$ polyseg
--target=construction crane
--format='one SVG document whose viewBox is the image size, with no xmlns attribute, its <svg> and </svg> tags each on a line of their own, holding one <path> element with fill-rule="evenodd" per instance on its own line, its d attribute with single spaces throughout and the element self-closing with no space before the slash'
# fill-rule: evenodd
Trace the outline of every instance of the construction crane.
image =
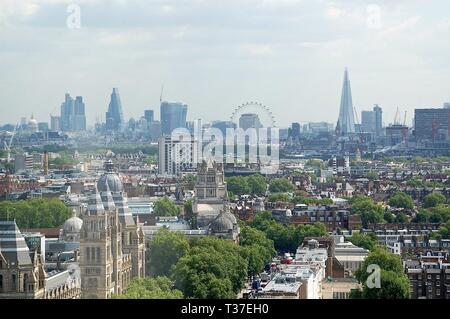
<svg viewBox="0 0 450 319">
<path fill-rule="evenodd" d="M 160 103 L 162 103 L 163 92 L 164 88 L 164 84 L 162 84 L 161 89 L 160 99 Z"/>
<path fill-rule="evenodd" d="M 4 143 L 4 147 L 7 153 L 7 163 L 10 163 L 11 159 L 11 148 L 14 136 L 15 136 L 17 128 L 19 125 L 18 123 L 14 128 L 13 133 L 12 131 L 11 137 L 8 144 L 5 140 Z"/>
<path fill-rule="evenodd" d="M 359 141 L 361 145 L 363 142 L 363 135 L 362 131 L 361 124 L 359 121 L 359 118 L 358 113 L 355 106 L 354 105 L 354 110 L 356 118 L 356 124 L 358 125 L 359 131 Z"/>
<path fill-rule="evenodd" d="M 402 129 L 403 141 L 406 147 L 408 147 L 408 126 L 407 128 L 406 123 L 407 111 L 405 110 L 403 125 Z"/>
</svg>

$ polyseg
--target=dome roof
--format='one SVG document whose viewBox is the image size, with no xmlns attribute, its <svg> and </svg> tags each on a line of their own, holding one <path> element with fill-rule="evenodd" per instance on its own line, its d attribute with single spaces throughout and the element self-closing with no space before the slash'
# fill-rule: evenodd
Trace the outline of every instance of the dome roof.
<svg viewBox="0 0 450 319">
<path fill-rule="evenodd" d="M 71 218 L 70 218 L 64 222 L 63 227 L 63 229 L 64 233 L 79 233 L 81 230 L 83 223 L 82 219 L 78 218 L 75 213 L 74 213 Z"/>
<path fill-rule="evenodd" d="M 223 216 L 229 220 L 230 220 L 233 225 L 237 224 L 237 220 L 234 214 L 233 214 L 227 210 L 223 214 Z"/>
<path fill-rule="evenodd" d="M 97 186 L 98 191 L 101 192 L 123 192 L 123 185 L 121 180 L 119 176 L 115 171 L 114 173 L 114 166 L 112 161 L 108 160 L 105 164 L 105 168 L 106 172 L 102 175 L 98 181 Z"/>
<path fill-rule="evenodd" d="M 103 175 L 102 175 L 98 181 L 97 186 L 99 192 L 109 192 L 107 191 L 116 192 L 122 192 L 123 190 L 123 185 L 121 180 L 119 176 L 115 173 L 111 172 L 108 172 Z"/>
<path fill-rule="evenodd" d="M 227 232 L 233 230 L 233 225 L 231 221 L 222 214 L 218 214 L 220 215 L 211 223 L 210 228 L 211 226 L 211 231 L 216 233 L 216 232 L 220 233 L 223 232 Z"/>
</svg>

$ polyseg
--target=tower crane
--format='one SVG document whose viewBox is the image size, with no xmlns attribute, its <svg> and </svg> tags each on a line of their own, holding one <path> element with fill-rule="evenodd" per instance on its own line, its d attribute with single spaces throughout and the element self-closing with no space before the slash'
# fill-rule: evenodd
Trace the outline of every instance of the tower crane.
<svg viewBox="0 0 450 319">
<path fill-rule="evenodd" d="M 19 124 L 17 124 L 14 128 L 13 133 L 12 131 L 11 137 L 8 144 L 5 140 L 4 143 L 4 147 L 7 153 L 7 163 L 10 163 L 11 159 L 11 147 L 13 140 L 14 137 L 16 133 L 17 128 Z"/>
</svg>

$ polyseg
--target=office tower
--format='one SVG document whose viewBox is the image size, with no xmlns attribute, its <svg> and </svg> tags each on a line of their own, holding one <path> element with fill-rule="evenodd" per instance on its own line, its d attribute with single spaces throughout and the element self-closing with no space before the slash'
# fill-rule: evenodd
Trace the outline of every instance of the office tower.
<svg viewBox="0 0 450 319">
<path fill-rule="evenodd" d="M 373 111 L 375 114 L 375 131 L 377 136 L 381 136 L 382 134 L 383 129 L 382 118 L 382 108 L 377 104 L 376 104 L 373 109 Z"/>
<path fill-rule="evenodd" d="M 292 127 L 288 129 L 288 137 L 297 138 L 301 137 L 300 136 L 300 133 L 301 127 L 299 123 L 292 123 L 291 126 Z"/>
<path fill-rule="evenodd" d="M 82 131 L 86 130 L 86 126 L 85 105 L 81 96 L 77 96 L 74 100 L 69 93 L 65 93 L 65 101 L 61 105 L 60 128 L 63 131 Z M 56 127 L 56 120 L 55 118 L 55 129 Z M 53 131 L 57 131 L 55 130 L 52 128 Z M 53 122 L 53 116 L 52 119 Z"/>
<path fill-rule="evenodd" d="M 122 106 L 119 93 L 118 88 L 113 88 L 109 105 L 108 110 L 106 113 L 106 126 L 107 130 L 117 131 L 122 129 L 124 125 L 124 120 Z"/>
<path fill-rule="evenodd" d="M 47 122 L 38 122 L 38 131 L 42 132 L 46 132 L 49 131 L 49 126 Z"/>
<path fill-rule="evenodd" d="M 361 131 L 364 132 L 368 132 L 372 133 L 376 132 L 376 113 L 373 111 L 362 111 L 361 114 Z"/>
<path fill-rule="evenodd" d="M 148 124 L 149 124 L 154 121 L 154 111 L 152 110 L 145 110 L 144 113 L 144 117 L 146 120 Z"/>
<path fill-rule="evenodd" d="M 262 124 L 261 123 L 258 115 L 257 114 L 249 113 L 245 113 L 240 116 L 239 121 L 239 128 L 246 130 L 249 128 L 253 128 L 257 129 L 262 128 Z"/>
<path fill-rule="evenodd" d="M 27 171 L 33 171 L 34 161 L 33 155 L 30 155 L 27 153 L 24 154 L 19 154 L 15 155 L 14 160 L 14 166 L 15 172 L 16 174 L 23 173 Z"/>
<path fill-rule="evenodd" d="M 231 121 L 213 121 L 211 127 L 219 129 L 222 133 L 225 140 L 226 135 L 226 131 L 228 128 L 233 129 L 237 128 L 236 127 L 236 124 Z"/>
<path fill-rule="evenodd" d="M 61 117 L 59 116 L 51 116 L 51 131 L 60 131 L 61 129 Z"/>
<path fill-rule="evenodd" d="M 415 135 L 417 140 L 444 140 L 450 138 L 450 108 L 446 108 L 434 109 L 428 108 L 430 109 L 415 109 Z"/>
<path fill-rule="evenodd" d="M 347 68 L 344 74 L 344 79 L 342 91 L 340 108 L 339 117 L 336 129 L 337 133 L 344 135 L 350 133 L 355 133 L 355 128 L 354 111 L 353 106 L 351 89 L 349 77 Z"/>
<path fill-rule="evenodd" d="M 154 121 L 150 123 L 149 124 L 149 134 L 151 139 L 155 141 L 159 139 L 162 133 L 161 132 L 161 122 L 159 121 Z"/>
<path fill-rule="evenodd" d="M 170 135 L 174 129 L 179 128 L 186 128 L 187 105 L 179 102 L 171 102 L 163 101 L 160 106 L 161 122 L 161 126 L 162 134 Z"/>
<path fill-rule="evenodd" d="M 77 96 L 74 102 L 74 113 L 71 120 L 72 120 L 71 126 L 73 131 L 82 131 L 86 130 L 85 105 L 81 96 Z"/>
<path fill-rule="evenodd" d="M 170 136 L 161 136 L 158 142 L 158 146 L 159 150 L 158 155 L 158 168 L 160 174 L 173 175 L 178 175 L 182 172 L 195 170 L 197 166 L 197 153 L 198 143 L 192 137 L 185 141 L 181 138 L 173 138 Z"/>
</svg>

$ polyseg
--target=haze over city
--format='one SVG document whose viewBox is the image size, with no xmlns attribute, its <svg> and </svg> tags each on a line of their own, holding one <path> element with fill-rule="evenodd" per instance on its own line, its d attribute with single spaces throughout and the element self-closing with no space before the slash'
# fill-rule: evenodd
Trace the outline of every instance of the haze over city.
<svg viewBox="0 0 450 319">
<path fill-rule="evenodd" d="M 120 89 L 125 118 L 141 116 L 145 108 L 155 109 L 158 117 L 161 85 L 165 86 L 163 99 L 183 102 L 189 105 L 188 119 L 201 118 L 206 121 L 229 118 L 234 108 L 244 102 L 256 100 L 270 107 L 279 126 L 287 126 L 293 121 L 318 121 L 337 122 L 344 67 L 349 68 L 354 104 L 358 112 L 371 109 L 375 103 L 383 107 L 385 124 L 392 123 L 398 106 L 402 112 L 407 110 L 409 125 L 415 108 L 440 107 L 449 100 L 450 66 L 450 44 L 447 40 L 450 36 L 450 3 L 446 1 L 419 1 L 298 1 L 294 0 L 208 1 L 72 1 L 58 0 L 24 1 L 2 0 L 0 4 L 0 99 L 2 103 L 2 122 L 18 122 L 22 116 L 30 117 L 32 111 L 38 120 L 48 121 L 50 113 L 57 114 L 65 93 L 84 96 L 88 124 L 93 125 L 97 119 L 103 121 L 113 86 Z M 67 26 L 69 4 L 79 4 L 81 28 L 71 28 Z"/>
</svg>

